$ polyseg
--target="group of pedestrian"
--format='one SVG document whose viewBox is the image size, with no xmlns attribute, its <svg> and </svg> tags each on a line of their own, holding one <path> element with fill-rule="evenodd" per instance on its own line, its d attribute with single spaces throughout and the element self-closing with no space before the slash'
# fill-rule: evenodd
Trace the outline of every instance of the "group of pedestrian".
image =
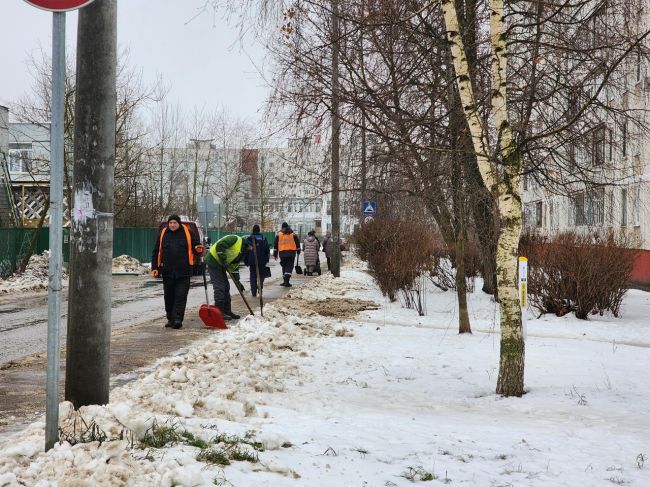
<svg viewBox="0 0 650 487">
<path fill-rule="evenodd" d="M 207 252 L 196 234 L 181 219 L 178 215 L 173 214 L 167 219 L 167 224 L 162 227 L 156 239 L 151 260 L 151 276 L 162 277 L 165 307 L 167 322 L 165 326 L 174 329 L 182 328 L 191 279 L 194 267 L 202 257 L 210 276 L 215 303 L 226 320 L 241 318 L 232 309 L 229 276 L 239 291 L 244 292 L 244 286 L 240 283 L 239 267 L 242 263 L 249 267 L 251 296 L 255 296 L 262 291 L 265 279 L 270 276 L 269 262 L 271 253 L 269 244 L 257 224 L 253 226 L 251 235 L 245 238 L 237 235 L 226 235 L 210 246 Z M 299 239 L 288 224 L 284 221 L 275 237 L 273 256 L 276 261 L 279 257 L 283 275 L 282 286 L 291 287 L 290 281 L 296 261 L 301 252 L 301 245 Z M 321 245 L 314 231 L 310 231 L 302 243 L 306 275 L 321 274 L 319 252 Z M 332 250 L 331 237 L 329 231 L 323 241 L 322 249 L 325 253 L 329 270 Z"/>
</svg>

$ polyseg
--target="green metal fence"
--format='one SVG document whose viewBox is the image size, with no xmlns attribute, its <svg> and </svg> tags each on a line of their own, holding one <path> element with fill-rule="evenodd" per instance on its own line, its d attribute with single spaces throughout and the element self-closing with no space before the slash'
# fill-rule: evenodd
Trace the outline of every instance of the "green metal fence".
<svg viewBox="0 0 650 487">
<path fill-rule="evenodd" d="M 17 266 L 27 253 L 33 236 L 37 229 L 29 228 L 13 228 L 0 228 L 0 277 L 6 277 L 16 270 Z M 48 229 L 46 227 L 39 232 L 34 252 L 37 254 L 49 249 Z M 63 238 L 63 246 L 64 262 L 68 262 L 69 248 L 69 229 L 65 228 Z"/>
<path fill-rule="evenodd" d="M 128 255 L 137 259 L 142 262 L 150 262 L 152 252 L 155 242 L 157 232 L 156 228 L 140 228 L 114 228 L 113 245 L 113 256 Z"/>
</svg>

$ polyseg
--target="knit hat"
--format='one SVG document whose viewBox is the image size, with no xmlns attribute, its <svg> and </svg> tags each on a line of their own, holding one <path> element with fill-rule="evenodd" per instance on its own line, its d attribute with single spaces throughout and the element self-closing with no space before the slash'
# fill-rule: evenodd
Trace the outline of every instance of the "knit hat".
<svg viewBox="0 0 650 487">
<path fill-rule="evenodd" d="M 281 229 L 284 229 L 289 227 L 289 226 L 287 222 L 283 222 L 281 226 Z"/>
<path fill-rule="evenodd" d="M 173 220 L 177 221 L 179 225 L 181 224 L 181 220 L 179 216 L 177 214 L 173 214 L 169 216 L 167 221 L 168 223 Z"/>
<path fill-rule="evenodd" d="M 257 224 L 255 224 L 252 229 L 252 232 L 255 233 L 259 233 L 260 231 L 260 226 Z"/>
</svg>

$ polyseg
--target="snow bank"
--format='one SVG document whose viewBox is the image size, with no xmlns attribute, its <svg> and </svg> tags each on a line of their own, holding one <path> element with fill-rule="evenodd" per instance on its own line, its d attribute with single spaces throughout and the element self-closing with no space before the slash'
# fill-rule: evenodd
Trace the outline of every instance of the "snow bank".
<svg viewBox="0 0 650 487">
<path fill-rule="evenodd" d="M 0 279 L 0 292 L 5 294 L 37 290 L 42 289 L 47 289 L 49 281 L 48 276 L 49 260 L 49 252 L 46 251 L 39 255 L 32 255 L 25 271 L 23 274 L 16 273 L 10 276 L 6 279 Z M 62 274 L 62 280 L 67 282 L 67 275 L 64 271 Z"/>
<path fill-rule="evenodd" d="M 122 256 L 116 257 L 112 260 L 112 274 L 147 274 L 148 270 L 147 266 L 143 265 L 140 261 L 130 256 L 126 255 L 120 255 Z"/>
</svg>

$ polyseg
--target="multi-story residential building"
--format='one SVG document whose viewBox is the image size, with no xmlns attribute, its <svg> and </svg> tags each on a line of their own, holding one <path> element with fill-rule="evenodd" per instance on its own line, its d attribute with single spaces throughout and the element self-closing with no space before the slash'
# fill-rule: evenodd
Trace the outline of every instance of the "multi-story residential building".
<svg viewBox="0 0 650 487">
<path fill-rule="evenodd" d="M 525 226 L 549 235 L 565 231 L 579 231 L 603 232 L 613 230 L 625 235 L 640 252 L 631 279 L 638 284 L 650 287 L 650 136 L 640 127 L 647 126 L 647 111 L 649 107 L 650 79 L 640 57 L 628 66 L 629 72 L 620 88 L 603 90 L 603 101 L 608 107 L 617 106 L 628 112 L 628 116 L 615 122 L 609 117 L 586 136 L 587 148 L 577 152 L 578 163 L 589 170 L 590 177 L 580 183 L 572 183 L 562 188 L 555 186 L 542 187 L 534 183 L 535 178 L 530 176 L 522 177 L 522 200 Z"/>
</svg>

